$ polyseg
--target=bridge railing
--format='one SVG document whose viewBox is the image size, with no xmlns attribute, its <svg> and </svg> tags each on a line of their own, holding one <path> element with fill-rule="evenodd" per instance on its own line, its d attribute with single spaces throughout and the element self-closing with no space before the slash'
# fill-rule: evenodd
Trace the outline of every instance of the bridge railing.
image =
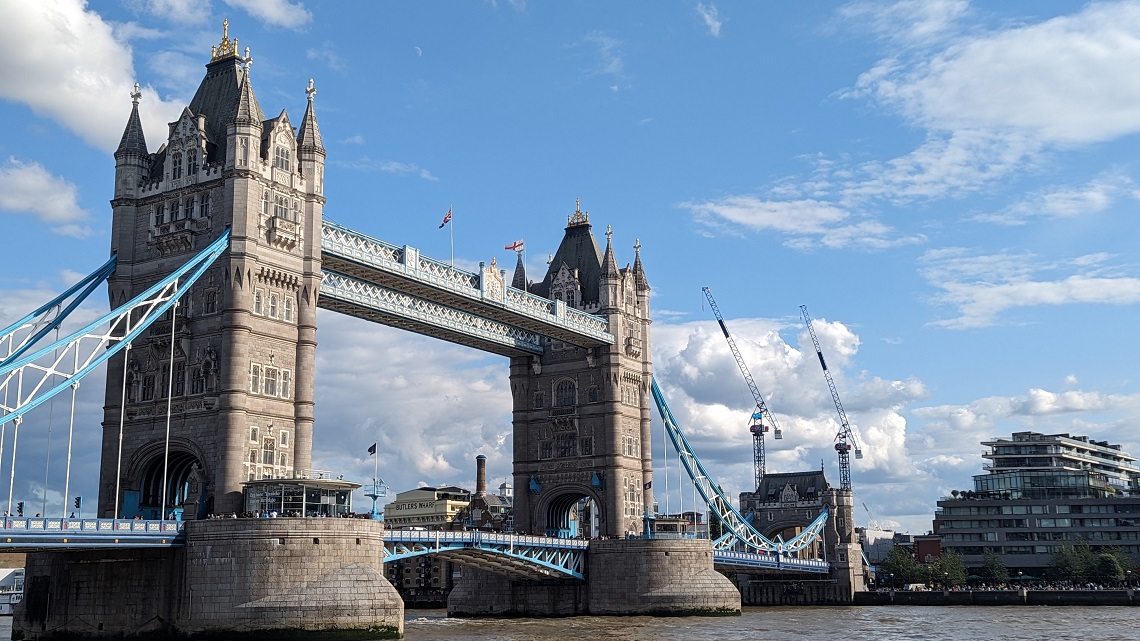
<svg viewBox="0 0 1140 641">
<path fill-rule="evenodd" d="M 529 535 L 520 535 L 475 531 L 387 530 L 384 535 L 385 541 L 393 541 L 423 543 L 438 542 L 442 544 L 457 543 L 514 545 L 518 546 L 586 549 L 590 541 L 583 539 L 567 539 Z"/>
<path fill-rule="evenodd" d="M 37 534 L 47 532 L 65 532 L 77 535 L 104 535 L 114 533 L 130 533 L 140 535 L 177 535 L 185 530 L 185 522 L 170 520 L 106 519 L 83 519 L 39 517 L 4 517 L 3 522 L 3 529 L 15 533 Z"/>
</svg>

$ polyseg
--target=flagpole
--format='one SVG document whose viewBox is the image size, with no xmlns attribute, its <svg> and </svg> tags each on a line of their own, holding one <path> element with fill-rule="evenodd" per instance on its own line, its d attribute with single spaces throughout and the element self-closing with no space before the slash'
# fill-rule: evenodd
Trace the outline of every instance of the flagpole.
<svg viewBox="0 0 1140 641">
<path fill-rule="evenodd" d="M 451 250 L 451 267 L 454 268 L 454 228 L 455 224 L 454 222 L 453 205 L 449 205 L 449 213 L 451 213 L 452 217 L 449 227 L 450 240 Z"/>
</svg>

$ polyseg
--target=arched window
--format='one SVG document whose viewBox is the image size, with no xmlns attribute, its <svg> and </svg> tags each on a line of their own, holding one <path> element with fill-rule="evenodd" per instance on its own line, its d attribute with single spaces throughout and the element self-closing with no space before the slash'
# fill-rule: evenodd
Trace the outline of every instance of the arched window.
<svg viewBox="0 0 1140 641">
<path fill-rule="evenodd" d="M 196 175 L 198 171 L 198 158 L 196 150 L 192 150 L 187 153 L 188 167 L 187 171 L 189 175 Z"/>
<path fill-rule="evenodd" d="M 555 392 L 555 406 L 563 407 L 576 405 L 576 387 L 573 381 L 565 380 L 560 382 L 556 385 Z"/>
<path fill-rule="evenodd" d="M 182 177 L 182 157 L 180 153 L 176 153 L 172 155 L 171 169 L 172 167 L 171 175 L 172 179 L 177 179 Z"/>
<path fill-rule="evenodd" d="M 270 209 L 270 195 L 268 190 L 263 190 L 262 207 L 262 215 L 269 215 Z"/>
</svg>

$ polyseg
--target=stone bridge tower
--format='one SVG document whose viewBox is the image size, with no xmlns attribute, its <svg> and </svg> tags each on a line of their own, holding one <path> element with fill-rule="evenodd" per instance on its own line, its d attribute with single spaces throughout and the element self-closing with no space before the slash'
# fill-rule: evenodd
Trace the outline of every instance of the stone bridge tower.
<svg viewBox="0 0 1140 641">
<path fill-rule="evenodd" d="M 567 306 L 608 317 L 615 345 L 586 349 L 546 338 L 542 356 L 511 358 L 510 378 L 514 409 L 514 523 L 516 530 L 527 532 L 595 533 L 616 536 L 643 531 L 645 515 L 653 508 L 649 394 L 652 372 L 650 352 L 649 288 L 640 259 L 640 244 L 635 245 L 635 263 L 619 270 L 608 230 L 604 254 L 594 238 L 588 216 L 578 205 L 568 220 L 563 239 L 541 283 L 527 283 L 520 258 L 513 285 Z M 576 516 L 579 532 L 570 531 Z"/>
<path fill-rule="evenodd" d="M 237 39 L 228 39 L 228 22 L 192 101 L 169 127 L 156 153 L 148 151 L 138 110 L 139 94 L 136 84 L 133 108 L 116 154 L 111 250 L 119 256 L 116 270 L 108 284 L 111 306 L 116 307 L 159 280 L 230 228 L 231 247 L 183 298 L 173 313 L 155 324 L 108 364 L 98 515 L 157 517 L 161 507 L 184 510 L 185 517 L 240 510 L 241 482 L 256 478 L 304 476 L 310 466 L 313 418 L 313 379 L 325 154 L 313 108 L 314 89 L 310 79 L 307 108 L 297 130 L 285 112 L 267 119 L 252 89 L 249 49 L 239 55 Z"/>
</svg>

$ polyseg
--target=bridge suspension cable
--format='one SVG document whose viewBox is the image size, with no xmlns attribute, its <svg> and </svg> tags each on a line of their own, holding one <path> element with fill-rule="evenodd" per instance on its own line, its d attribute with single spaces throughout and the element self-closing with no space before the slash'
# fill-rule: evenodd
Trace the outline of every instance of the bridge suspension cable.
<svg viewBox="0 0 1140 641">
<path fill-rule="evenodd" d="M 657 381 L 652 379 L 651 392 L 666 429 L 669 438 L 691 480 L 700 496 L 722 525 L 724 534 L 712 543 L 715 550 L 724 550 L 740 544 L 751 550 L 777 554 L 797 552 L 807 547 L 819 538 L 828 518 L 828 511 L 826 506 L 817 518 L 792 540 L 784 541 L 778 537 L 776 541 L 767 538 L 750 524 L 731 503 L 718 484 L 713 481 L 691 447 L 670 409 Z"/>
</svg>

